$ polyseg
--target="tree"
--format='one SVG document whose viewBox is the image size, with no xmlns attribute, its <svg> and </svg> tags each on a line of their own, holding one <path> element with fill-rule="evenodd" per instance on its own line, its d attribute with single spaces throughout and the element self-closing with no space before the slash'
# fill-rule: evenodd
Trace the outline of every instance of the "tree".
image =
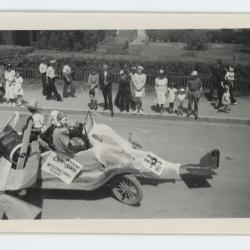
<svg viewBox="0 0 250 250">
<path fill-rule="evenodd" d="M 208 47 L 208 39 L 205 31 L 201 30 L 189 30 L 189 31 L 186 36 L 185 40 L 186 44 L 186 49 L 191 50 L 206 50 Z"/>
</svg>

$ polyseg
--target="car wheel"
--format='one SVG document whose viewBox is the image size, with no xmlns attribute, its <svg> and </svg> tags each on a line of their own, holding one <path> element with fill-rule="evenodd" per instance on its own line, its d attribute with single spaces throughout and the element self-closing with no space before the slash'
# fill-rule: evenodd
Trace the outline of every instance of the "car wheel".
<svg viewBox="0 0 250 250">
<path fill-rule="evenodd" d="M 142 199 L 143 198 L 143 194 L 142 190 L 141 185 L 137 179 L 133 176 L 129 175 L 122 175 L 120 176 L 115 178 L 112 182 L 111 186 L 112 192 L 115 198 L 121 202 L 126 204 L 129 205 L 138 205 Z"/>
</svg>

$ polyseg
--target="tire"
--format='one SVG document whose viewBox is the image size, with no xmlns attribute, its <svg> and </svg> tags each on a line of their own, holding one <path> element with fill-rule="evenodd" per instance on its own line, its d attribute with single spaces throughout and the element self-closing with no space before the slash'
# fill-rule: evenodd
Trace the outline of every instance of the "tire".
<svg viewBox="0 0 250 250">
<path fill-rule="evenodd" d="M 133 206 L 140 204 L 141 199 L 142 201 L 143 195 L 141 185 L 137 179 L 133 176 L 129 175 L 122 175 L 117 177 L 112 181 L 111 185 L 111 189 L 114 196 L 117 200 L 125 204 Z"/>
</svg>

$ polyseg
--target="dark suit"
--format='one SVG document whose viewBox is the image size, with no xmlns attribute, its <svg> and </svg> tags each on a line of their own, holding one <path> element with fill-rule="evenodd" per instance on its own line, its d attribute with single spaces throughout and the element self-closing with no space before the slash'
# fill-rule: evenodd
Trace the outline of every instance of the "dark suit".
<svg viewBox="0 0 250 250">
<path fill-rule="evenodd" d="M 111 112 L 112 111 L 113 113 L 113 109 L 112 92 L 112 75 L 110 70 L 107 71 L 107 74 L 105 78 L 104 70 L 101 70 L 99 73 L 99 77 L 100 87 L 102 91 L 104 100 L 104 108 L 107 109 L 109 108 Z"/>
</svg>

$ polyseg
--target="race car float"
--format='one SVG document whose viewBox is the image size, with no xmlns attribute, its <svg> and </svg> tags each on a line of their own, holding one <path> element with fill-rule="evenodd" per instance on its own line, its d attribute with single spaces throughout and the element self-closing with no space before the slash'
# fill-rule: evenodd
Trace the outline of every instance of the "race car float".
<svg viewBox="0 0 250 250">
<path fill-rule="evenodd" d="M 143 193 L 140 180 L 145 179 L 166 180 L 180 180 L 180 175 L 181 171 L 187 171 L 192 175 L 202 176 L 215 173 L 213 170 L 219 167 L 219 159 L 220 153 L 217 149 L 211 151 L 202 157 L 199 164 L 191 164 L 183 165 L 166 161 L 151 152 L 135 148 L 133 144 L 120 136 L 108 126 L 103 124 L 98 124 L 93 121 L 90 111 L 86 116 L 83 129 L 83 134 L 88 137 L 89 145 L 87 149 L 70 156 L 64 155 L 51 150 L 41 153 L 39 147 L 38 141 L 34 141 L 30 144 L 30 137 L 32 125 L 32 119 L 29 122 L 23 135 L 21 131 L 27 119 L 27 114 L 20 114 L 17 112 L 5 124 L 0 131 L 0 210 L 8 219 L 31 219 L 36 218 L 41 211 L 41 209 L 21 200 L 16 194 L 20 194 L 22 190 L 33 189 L 44 189 L 79 190 L 88 191 L 95 190 L 104 186 L 104 185 L 109 187 L 113 196 L 119 201 L 128 205 L 138 205 L 141 201 L 143 197 Z"/>
</svg>

